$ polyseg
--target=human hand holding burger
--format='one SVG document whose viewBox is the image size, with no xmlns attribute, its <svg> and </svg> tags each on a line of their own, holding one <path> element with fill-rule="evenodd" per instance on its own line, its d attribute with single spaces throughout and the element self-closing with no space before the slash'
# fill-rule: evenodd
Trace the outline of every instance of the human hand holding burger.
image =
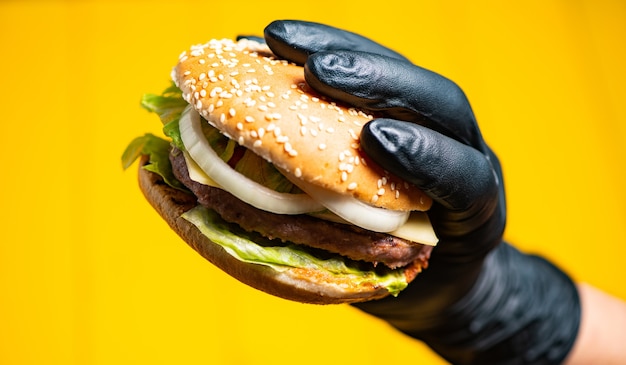
<svg viewBox="0 0 626 365">
<path fill-rule="evenodd" d="M 280 57 L 304 64 L 306 80 L 316 91 L 376 114 L 378 118 L 368 123 L 361 132 L 361 147 L 365 153 L 387 170 L 421 189 L 433 200 L 429 215 L 440 242 L 432 251 L 428 268 L 414 279 L 408 288 L 395 297 L 355 304 L 359 308 L 386 321 L 401 331 L 426 343 L 448 361 L 460 364 L 530 363 L 535 364 L 561 363 L 570 350 L 577 333 L 580 315 L 578 294 L 572 281 L 556 267 L 541 258 L 523 254 L 502 240 L 506 215 L 504 188 L 501 169 L 497 158 L 483 140 L 470 105 L 461 89 L 448 79 L 414 65 L 399 54 L 358 35 L 320 24 L 296 21 L 276 21 L 265 29 L 265 39 L 272 50 Z"/>
<path fill-rule="evenodd" d="M 255 288 L 291 300 L 317 304 L 348 303 L 382 319 L 404 333 L 424 342 L 448 361 L 457 364 L 551 364 L 624 363 L 623 341 L 626 324 L 626 303 L 585 284 L 574 285 L 568 276 L 542 257 L 523 254 L 502 240 L 506 214 L 502 176 L 497 158 L 484 142 L 465 94 L 452 81 L 413 65 L 403 56 L 357 34 L 320 24 L 296 21 L 276 21 L 266 28 L 265 38 L 245 37 L 256 41 L 211 41 L 182 53 L 171 77 L 175 83 L 160 95 L 145 95 L 141 106 L 159 115 L 169 140 L 147 134 L 132 141 L 122 156 L 124 168 L 140 158 L 139 181 L 142 192 L 161 217 L 197 252 L 230 275 Z"/>
</svg>

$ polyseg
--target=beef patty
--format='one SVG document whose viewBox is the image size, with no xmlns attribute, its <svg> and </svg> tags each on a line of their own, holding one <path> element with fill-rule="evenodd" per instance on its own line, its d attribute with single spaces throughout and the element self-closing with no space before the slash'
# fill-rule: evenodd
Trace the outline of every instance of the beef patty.
<svg viewBox="0 0 626 365">
<path fill-rule="evenodd" d="M 270 239 L 277 239 L 320 249 L 342 255 L 351 259 L 364 261 L 376 264 L 380 262 L 393 269 L 418 261 L 423 268 L 427 267 L 432 247 L 396 237 L 383 233 L 373 232 L 351 225 L 332 222 L 320 219 L 307 215 L 282 215 L 260 210 L 238 199 L 226 191 L 221 189 L 198 183 L 190 179 L 185 160 L 180 150 L 173 148 L 170 157 L 174 174 L 180 181 L 196 195 L 199 203 L 208 208 L 214 210 L 225 220 L 238 225 L 248 231 L 254 231 Z"/>
</svg>

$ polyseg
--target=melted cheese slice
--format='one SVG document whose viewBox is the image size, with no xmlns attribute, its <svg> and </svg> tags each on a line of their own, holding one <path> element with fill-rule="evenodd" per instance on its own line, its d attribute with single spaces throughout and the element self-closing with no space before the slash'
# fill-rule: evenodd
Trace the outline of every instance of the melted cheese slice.
<svg viewBox="0 0 626 365">
<path fill-rule="evenodd" d="M 219 188 L 221 189 L 221 187 L 199 167 L 197 163 L 190 157 L 186 151 L 183 153 L 186 163 L 190 179 L 201 184 Z"/>
<path fill-rule="evenodd" d="M 437 244 L 438 240 L 428 216 L 425 212 L 413 211 L 406 223 L 398 229 L 389 233 L 390 235 L 427 245 L 435 246 Z"/>
</svg>

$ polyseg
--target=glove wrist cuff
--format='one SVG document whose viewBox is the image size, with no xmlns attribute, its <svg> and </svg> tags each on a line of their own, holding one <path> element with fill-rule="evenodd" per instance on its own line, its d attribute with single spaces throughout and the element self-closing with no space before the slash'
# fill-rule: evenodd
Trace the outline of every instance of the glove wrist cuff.
<svg viewBox="0 0 626 365">
<path fill-rule="evenodd" d="M 504 242 L 496 248 L 485 260 L 481 274 L 471 291 L 441 315 L 447 319 L 434 328 L 424 329 L 408 334 L 422 340 L 443 357 L 456 364 L 560 364 L 568 354 L 576 338 L 580 321 L 580 302 L 576 287 L 569 277 L 559 269 L 540 257 L 523 254 Z"/>
</svg>

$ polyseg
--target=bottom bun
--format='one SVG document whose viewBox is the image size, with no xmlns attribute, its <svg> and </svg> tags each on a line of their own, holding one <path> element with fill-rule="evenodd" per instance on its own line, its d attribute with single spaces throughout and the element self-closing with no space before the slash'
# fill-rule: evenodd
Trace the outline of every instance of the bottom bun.
<svg viewBox="0 0 626 365">
<path fill-rule="evenodd" d="M 179 236 L 191 247 L 206 259 L 226 273 L 243 283 L 269 294 L 286 299 L 299 302 L 317 304 L 335 304 L 360 302 L 383 298 L 389 295 L 389 291 L 385 287 L 363 284 L 356 284 L 348 280 L 340 281 L 335 277 L 316 270 L 301 268 L 290 268 L 280 272 L 267 266 L 240 261 L 232 256 L 219 245 L 214 243 L 205 236 L 191 223 L 180 216 L 197 205 L 196 197 L 191 194 L 175 189 L 166 184 L 160 176 L 143 168 L 148 162 L 148 156 L 142 156 L 139 169 L 139 186 L 144 195 L 151 205 Z M 418 266 L 407 270 L 408 279 L 412 280 L 422 268 Z"/>
</svg>

